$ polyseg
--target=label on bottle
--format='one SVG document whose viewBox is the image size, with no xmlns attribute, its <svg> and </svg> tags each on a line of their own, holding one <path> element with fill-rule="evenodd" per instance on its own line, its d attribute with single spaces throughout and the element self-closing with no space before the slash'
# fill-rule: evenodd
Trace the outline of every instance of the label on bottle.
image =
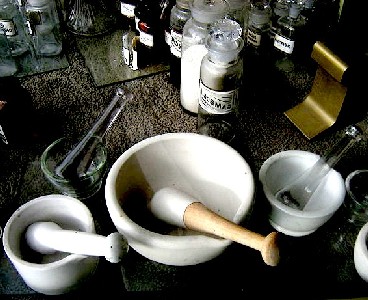
<svg viewBox="0 0 368 300">
<path fill-rule="evenodd" d="M 153 35 L 147 33 L 141 30 L 140 29 L 140 33 L 139 38 L 140 36 L 140 42 L 145 45 L 149 47 L 153 47 Z"/>
<path fill-rule="evenodd" d="M 288 39 L 278 34 L 276 34 L 274 40 L 274 47 L 288 54 L 291 54 L 293 51 L 294 45 L 294 41 Z"/>
<path fill-rule="evenodd" d="M 249 29 L 248 28 L 247 35 L 247 39 L 248 43 L 256 47 L 260 46 L 261 40 L 261 35 L 256 33 L 253 31 Z"/>
<path fill-rule="evenodd" d="M 175 56 L 179 58 L 181 58 L 182 42 L 182 34 L 175 31 L 176 30 L 171 29 L 171 39 L 170 52 Z"/>
<path fill-rule="evenodd" d="M 0 33 L 5 33 L 6 36 L 15 36 L 17 33 L 16 27 L 13 21 L 12 20 L 8 20 L 0 19 Z"/>
<path fill-rule="evenodd" d="M 200 80 L 200 94 L 199 103 L 200 107 L 209 113 L 214 114 L 227 114 L 232 112 L 235 110 L 238 96 L 238 89 L 227 91 L 215 91 L 206 87 Z"/>
<path fill-rule="evenodd" d="M 127 17 L 128 18 L 133 18 L 135 17 L 135 13 L 134 12 L 135 6 L 131 4 L 121 2 L 121 5 L 120 10 L 121 14 Z"/>
</svg>

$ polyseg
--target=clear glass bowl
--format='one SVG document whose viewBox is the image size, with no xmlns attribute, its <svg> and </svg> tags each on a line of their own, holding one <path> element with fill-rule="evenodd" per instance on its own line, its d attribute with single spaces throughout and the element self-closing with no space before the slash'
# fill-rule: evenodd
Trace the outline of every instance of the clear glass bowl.
<svg viewBox="0 0 368 300">
<path fill-rule="evenodd" d="M 90 157 L 89 156 L 88 164 L 84 171 L 80 172 L 77 172 L 78 163 L 75 168 L 61 175 L 57 172 L 57 168 L 65 158 L 75 144 L 69 139 L 64 137 L 57 140 L 48 146 L 41 156 L 41 169 L 46 177 L 54 186 L 58 190 L 63 194 L 79 199 L 85 199 L 91 197 L 100 190 L 107 167 L 107 151 L 99 136 L 92 138 L 92 143 L 96 142 L 94 150 L 89 153 Z"/>
</svg>

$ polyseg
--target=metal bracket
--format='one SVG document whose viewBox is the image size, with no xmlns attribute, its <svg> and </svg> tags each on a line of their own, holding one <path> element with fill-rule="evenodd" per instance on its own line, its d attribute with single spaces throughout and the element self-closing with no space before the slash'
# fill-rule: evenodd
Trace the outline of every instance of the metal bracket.
<svg viewBox="0 0 368 300">
<path fill-rule="evenodd" d="M 346 95 L 347 89 L 341 82 L 344 73 L 348 67 L 346 64 L 321 42 L 319 40 L 314 44 L 311 56 L 319 65 L 317 69 L 312 88 L 309 94 L 301 103 L 288 110 L 284 113 L 305 136 L 310 139 L 332 126 L 336 122 Z"/>
</svg>

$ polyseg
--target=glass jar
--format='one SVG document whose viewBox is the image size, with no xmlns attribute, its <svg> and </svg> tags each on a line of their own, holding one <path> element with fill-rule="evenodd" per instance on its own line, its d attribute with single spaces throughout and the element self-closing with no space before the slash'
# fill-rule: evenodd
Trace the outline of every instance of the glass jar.
<svg viewBox="0 0 368 300">
<path fill-rule="evenodd" d="M 214 24 L 206 41 L 206 47 L 209 51 L 203 58 L 200 69 L 200 94 L 198 112 L 198 132 L 201 134 L 214 137 L 224 142 L 229 143 L 234 139 L 237 125 L 237 115 L 239 95 L 243 77 L 243 61 L 240 54 L 244 44 L 242 36 L 242 29 L 239 23 L 234 20 L 226 19 L 221 19 Z"/>
<path fill-rule="evenodd" d="M 182 45 L 181 68 L 180 101 L 185 111 L 196 115 L 198 111 L 199 95 L 200 97 L 199 85 L 201 61 L 207 52 L 205 45 L 205 40 L 208 35 L 211 24 L 225 16 L 228 12 L 229 7 L 227 2 L 222 0 L 194 0 L 190 7 L 191 13 L 191 17 L 186 23 L 183 28 Z"/>
<path fill-rule="evenodd" d="M 28 44 L 27 33 L 25 29 L 25 24 L 23 21 L 23 17 L 21 13 L 16 4 L 15 4 L 10 0 L 0 0 L 0 31 L 4 31 L 8 39 L 11 49 L 13 56 L 18 56 L 23 54 L 29 50 L 30 45 Z"/>
<path fill-rule="evenodd" d="M 18 70 L 18 67 L 14 58 L 11 53 L 11 49 L 9 43 L 9 42 L 5 34 L 0 32 L 0 78 L 2 77 L 6 77 L 14 75 Z M 0 142 L 3 130 L 2 132 L 1 126 L 0 129 Z M 0 108 L 1 106 L 1 99 L 0 101 Z"/>
<path fill-rule="evenodd" d="M 272 48 L 271 41 L 269 33 L 271 26 L 271 22 L 272 10 L 269 1 L 265 0 L 258 0 L 251 3 L 249 15 L 247 34 L 247 47 L 248 51 L 258 55 L 264 55 L 269 52 Z"/>
<path fill-rule="evenodd" d="M 193 0 L 177 0 L 176 5 L 172 8 L 170 16 L 170 61 L 169 59 L 170 67 L 170 79 L 173 84 L 178 87 L 180 86 L 180 81 L 181 69 L 180 67 L 181 63 L 180 61 L 181 57 L 182 41 L 183 29 L 185 24 L 189 19 L 191 17 L 190 4 Z"/>
<path fill-rule="evenodd" d="M 55 56 L 60 54 L 62 50 L 62 37 L 56 3 L 52 0 L 28 0 L 25 7 L 27 20 L 29 27 L 29 31 L 33 39 L 36 54 L 40 56 Z"/>
</svg>

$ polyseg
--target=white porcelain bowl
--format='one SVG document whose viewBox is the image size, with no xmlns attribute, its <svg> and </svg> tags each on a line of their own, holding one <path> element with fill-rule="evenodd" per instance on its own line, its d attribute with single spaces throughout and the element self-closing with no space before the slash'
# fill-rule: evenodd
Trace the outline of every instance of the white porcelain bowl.
<svg viewBox="0 0 368 300">
<path fill-rule="evenodd" d="M 270 224 L 278 231 L 291 236 L 304 236 L 312 233 L 329 220 L 343 202 L 346 193 L 344 180 L 338 172 L 333 169 L 328 173 L 327 177 L 316 192 L 318 194 L 307 204 L 303 210 L 299 210 L 286 205 L 277 200 L 275 195 L 278 190 L 290 183 L 304 171 L 310 167 L 319 159 L 318 155 L 307 151 L 295 150 L 288 150 L 274 154 L 265 161 L 261 167 L 259 173 L 259 178 L 263 186 L 263 191 L 271 206 L 269 217 Z"/>
<path fill-rule="evenodd" d="M 355 268 L 360 277 L 365 281 L 368 282 L 368 251 L 367 247 L 368 237 L 368 223 L 366 223 L 360 230 L 356 239 L 354 247 L 354 262 Z"/>
<path fill-rule="evenodd" d="M 248 164 L 241 155 L 228 145 L 216 139 L 193 133 L 168 133 L 146 139 L 134 145 L 123 153 L 112 166 L 107 177 L 105 189 L 106 204 L 111 218 L 118 231 L 126 237 L 131 247 L 147 258 L 168 265 L 193 265 L 207 261 L 221 254 L 231 241 L 208 236 L 184 229 L 176 228 L 157 220 L 146 206 L 155 192 L 164 187 L 175 187 L 192 196 L 217 213 L 236 223 L 244 222 L 250 214 L 254 197 L 254 177 Z"/>
<path fill-rule="evenodd" d="M 95 271 L 99 261 L 99 257 L 89 256 L 59 252 L 45 255 L 41 254 L 37 254 L 26 245 L 24 235 L 29 225 L 39 221 L 51 221 L 56 223 L 65 229 L 77 230 L 95 234 L 95 228 L 93 219 L 91 213 L 85 205 L 77 199 L 67 196 L 54 194 L 43 196 L 33 199 L 19 207 L 8 220 L 4 229 L 2 240 L 5 252 L 17 271 L 29 287 L 37 292 L 48 295 L 57 295 L 67 293 L 77 288 L 91 276 Z"/>
</svg>

